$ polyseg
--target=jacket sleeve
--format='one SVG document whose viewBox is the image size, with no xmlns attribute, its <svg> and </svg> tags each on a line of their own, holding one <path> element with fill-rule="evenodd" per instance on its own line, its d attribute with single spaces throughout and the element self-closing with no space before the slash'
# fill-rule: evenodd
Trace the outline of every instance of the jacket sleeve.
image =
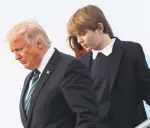
<svg viewBox="0 0 150 128">
<path fill-rule="evenodd" d="M 96 128 L 96 125 L 98 113 L 96 98 L 96 93 L 93 86 L 93 82 L 89 74 L 90 74 L 88 70 L 80 61 L 76 60 L 74 60 L 68 67 L 68 68 L 64 76 L 64 78 L 62 84 L 62 92 L 68 104 L 73 112 L 76 113 L 77 117 L 76 120 L 76 124 L 75 128 Z"/>
</svg>

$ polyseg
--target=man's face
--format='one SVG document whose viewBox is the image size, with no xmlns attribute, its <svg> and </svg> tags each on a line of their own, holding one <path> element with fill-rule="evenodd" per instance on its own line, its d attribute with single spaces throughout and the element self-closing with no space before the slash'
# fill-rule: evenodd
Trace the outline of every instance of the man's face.
<svg viewBox="0 0 150 128">
<path fill-rule="evenodd" d="M 20 38 L 10 43 L 10 48 L 13 53 L 14 53 L 15 57 L 15 59 L 19 61 L 22 65 L 23 63 L 24 68 L 32 70 L 36 69 L 39 65 L 40 61 L 41 61 L 39 55 L 39 50 L 37 44 L 38 43 L 31 43 L 27 42 L 27 40 L 23 37 L 18 37 Z"/>
<path fill-rule="evenodd" d="M 77 35 L 78 44 L 79 42 L 85 50 L 88 51 L 93 50 L 91 49 L 98 50 L 100 46 L 99 47 L 101 40 L 102 42 L 102 36 L 99 31 L 100 30 L 91 31 L 93 30 L 87 30 L 83 33 L 81 33 Z"/>
</svg>

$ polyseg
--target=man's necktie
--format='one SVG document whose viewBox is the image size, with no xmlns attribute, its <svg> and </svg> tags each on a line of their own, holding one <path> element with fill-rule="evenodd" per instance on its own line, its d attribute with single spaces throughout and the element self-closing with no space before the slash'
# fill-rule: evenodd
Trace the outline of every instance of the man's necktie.
<svg viewBox="0 0 150 128">
<path fill-rule="evenodd" d="M 26 95 L 24 102 L 26 114 L 28 111 L 30 106 L 30 102 L 32 94 L 36 86 L 39 79 L 39 77 L 40 71 L 36 69 L 34 72 L 31 82 L 31 88 L 29 88 L 26 94 Z"/>
</svg>

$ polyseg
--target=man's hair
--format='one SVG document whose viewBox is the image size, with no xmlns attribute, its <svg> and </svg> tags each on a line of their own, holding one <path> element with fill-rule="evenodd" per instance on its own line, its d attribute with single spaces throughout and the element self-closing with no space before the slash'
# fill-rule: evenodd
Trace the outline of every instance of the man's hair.
<svg viewBox="0 0 150 128">
<path fill-rule="evenodd" d="M 102 11 L 99 7 L 93 5 L 89 5 L 84 7 L 83 7 L 77 10 L 72 16 L 69 21 L 67 25 L 67 30 L 69 35 L 72 36 L 76 36 L 77 34 L 84 33 L 86 30 L 87 29 L 95 31 L 98 27 L 98 23 L 102 23 L 104 27 L 104 33 L 108 34 L 110 37 L 110 38 L 114 37 L 112 30 L 106 18 L 105 17 L 104 13 Z"/>
<path fill-rule="evenodd" d="M 16 40 L 21 36 L 22 36 L 26 39 L 28 43 L 35 43 L 39 40 L 37 39 L 41 39 L 44 43 L 44 44 L 46 47 L 50 47 L 51 43 L 51 42 L 48 37 L 44 29 L 39 25 L 37 21 L 33 20 L 24 20 L 26 21 L 22 21 L 12 27 L 10 31 L 8 32 L 7 39 L 10 42 L 12 42 Z"/>
</svg>

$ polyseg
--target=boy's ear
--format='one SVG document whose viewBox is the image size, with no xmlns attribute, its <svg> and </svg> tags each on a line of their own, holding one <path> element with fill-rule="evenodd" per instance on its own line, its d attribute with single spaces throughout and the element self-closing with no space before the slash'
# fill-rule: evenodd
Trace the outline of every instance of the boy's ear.
<svg viewBox="0 0 150 128">
<path fill-rule="evenodd" d="M 100 32 L 104 32 L 104 25 L 102 23 L 98 23 L 98 31 Z"/>
</svg>

